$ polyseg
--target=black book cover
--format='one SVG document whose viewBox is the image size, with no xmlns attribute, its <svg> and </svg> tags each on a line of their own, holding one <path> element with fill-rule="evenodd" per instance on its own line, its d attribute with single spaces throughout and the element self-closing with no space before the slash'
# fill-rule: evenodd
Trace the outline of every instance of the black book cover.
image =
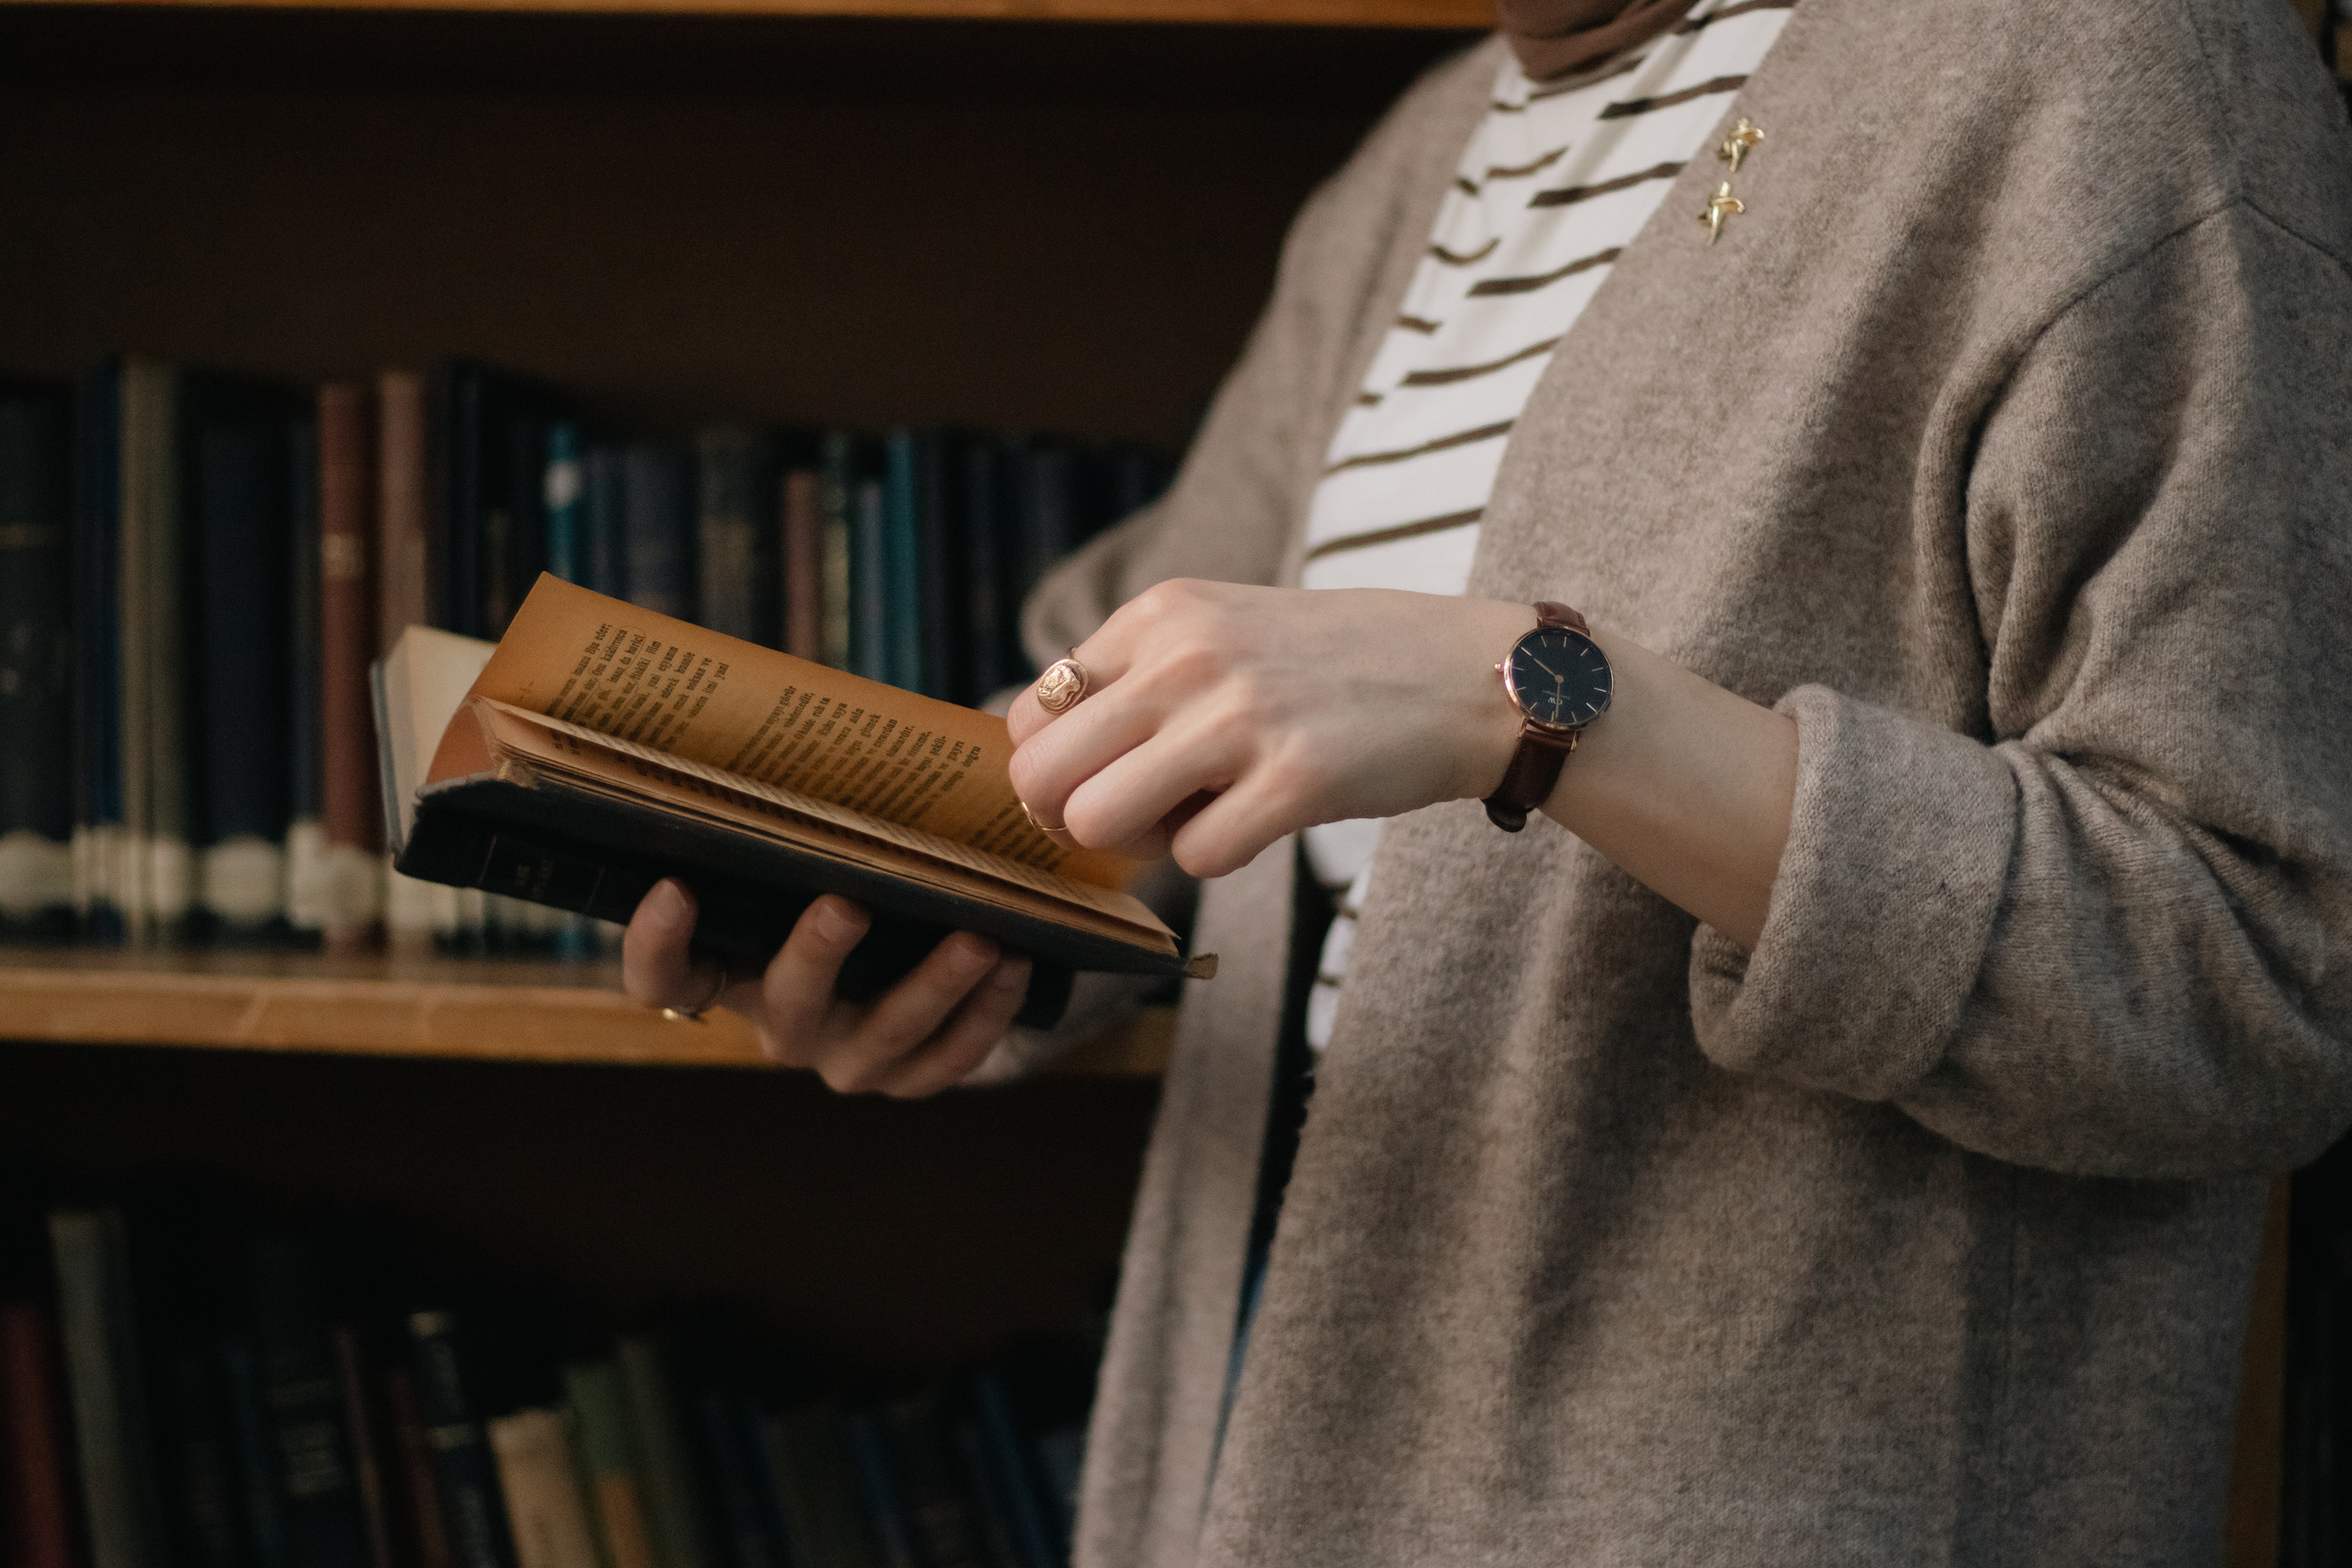
<svg viewBox="0 0 2352 1568">
<path fill-rule="evenodd" d="M 417 1399 L 433 1455 L 435 1477 L 455 1568 L 516 1568 L 514 1551 L 493 1457 L 461 1355 L 454 1316 L 447 1311 L 427 1310 L 409 1317 Z"/>
<path fill-rule="evenodd" d="M 663 444 L 635 444 L 626 449 L 623 462 L 623 534 L 625 542 L 624 578 L 630 603 L 680 619 L 696 619 L 695 588 L 697 584 L 695 472 L 692 457 L 685 449 Z"/>
<path fill-rule="evenodd" d="M 465 635 L 496 638 L 545 561 L 544 482 L 548 426 L 570 413 L 565 400 L 551 388 L 467 361 L 452 361 L 436 370 L 428 397 L 429 458 L 428 556 L 436 581 L 432 592 L 434 623 Z"/>
<path fill-rule="evenodd" d="M 74 724 L 71 393 L 64 384 L 0 380 L 0 931 L 60 938 L 72 932 L 71 842 L 74 815 L 72 765 Z"/>
<path fill-rule="evenodd" d="M 359 1487 L 331 1342 L 323 1314 L 317 1272 L 301 1247 L 290 1238 L 267 1234 L 249 1242 L 259 1367 L 270 1428 L 289 1556 L 294 1568 L 365 1568 L 368 1556 Z"/>
<path fill-rule="evenodd" d="M 183 510 L 189 520 L 187 562 L 192 577 L 186 600 L 190 842 L 198 857 L 201 900 L 222 935 L 246 936 L 264 933 L 282 915 L 283 851 L 291 806 L 289 573 L 292 561 L 293 484 L 289 433 L 303 414 L 304 402 L 288 387 L 193 372 L 181 384 Z"/>
<path fill-rule="evenodd" d="M 757 1418 L 748 1398 L 710 1391 L 696 1398 L 695 1409 L 720 1528 L 717 1533 L 728 1568 L 796 1568 L 766 1504 L 766 1490 L 758 1479 L 761 1453 L 747 1441 L 747 1423 Z"/>
<path fill-rule="evenodd" d="M 698 900 L 697 946 L 730 963 L 759 966 L 772 957 L 808 903 L 823 892 L 841 893 L 876 911 L 875 923 L 845 964 L 840 993 L 853 1001 L 878 996 L 956 929 L 977 929 L 1036 957 L 1026 1001 L 1015 1021 L 1050 1028 L 1066 1006 L 1074 967 L 1178 974 L 1182 960 L 1166 957 L 851 862 L 684 819 L 652 808 L 536 780 L 531 785 L 480 777 L 425 786 L 419 793 L 416 818 L 394 862 L 404 874 L 448 885 L 472 887 L 624 924 L 646 892 L 664 876 L 678 876 Z"/>
<path fill-rule="evenodd" d="M 288 573 L 286 604 L 288 695 L 286 728 L 288 751 L 288 808 L 291 819 L 318 821 L 323 809 L 321 677 L 321 537 L 318 432 L 315 418 L 294 419 L 287 431 L 287 490 L 289 514 Z"/>
<path fill-rule="evenodd" d="M 696 440 L 699 468 L 697 543 L 700 623 L 740 639 L 772 648 L 782 648 L 782 602 L 780 472 L 777 444 L 769 432 L 753 428 L 721 427 L 703 431 Z"/>
<path fill-rule="evenodd" d="M 110 358 L 93 365 L 76 382 L 74 431 L 73 597 L 75 630 L 74 677 L 74 833 L 83 841 L 120 829 L 123 821 L 120 699 L 122 674 L 119 615 L 121 362 Z M 97 884 L 81 886 L 77 877 L 77 911 L 84 939 L 102 945 L 120 945 L 126 937 L 125 915 Z"/>
<path fill-rule="evenodd" d="M 962 656 L 969 639 L 969 599 L 960 459 L 966 438 L 952 431 L 926 430 L 913 433 L 913 514 L 919 634 L 920 692 L 968 707 L 985 700 L 987 690 L 974 691 L 970 667 Z"/>
</svg>

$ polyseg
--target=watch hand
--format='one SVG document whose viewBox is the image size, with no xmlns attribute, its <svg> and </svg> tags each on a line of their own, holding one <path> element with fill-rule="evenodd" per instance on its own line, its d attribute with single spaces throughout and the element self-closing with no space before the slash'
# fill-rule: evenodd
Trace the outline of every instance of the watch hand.
<svg viewBox="0 0 2352 1568">
<path fill-rule="evenodd" d="M 1530 660 L 1540 668 L 1544 669 L 1545 673 L 1552 675 L 1555 681 L 1560 681 L 1562 677 L 1540 660 L 1536 658 L 1531 653 Z"/>
</svg>

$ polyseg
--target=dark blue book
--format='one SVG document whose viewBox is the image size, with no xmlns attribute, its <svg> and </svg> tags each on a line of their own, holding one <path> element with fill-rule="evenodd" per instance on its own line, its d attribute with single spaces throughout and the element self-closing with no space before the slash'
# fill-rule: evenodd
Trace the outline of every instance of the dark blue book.
<svg viewBox="0 0 2352 1568">
<path fill-rule="evenodd" d="M 782 647 L 781 512 L 777 443 L 767 431 L 745 427 L 723 427 L 704 431 L 697 437 L 699 624 L 764 647 Z"/>
<path fill-rule="evenodd" d="M 885 602 L 884 678 L 894 685 L 938 696 L 924 687 L 925 670 L 922 575 L 926 564 L 922 559 L 924 495 L 929 440 L 924 433 L 899 428 L 886 437 L 882 556 Z"/>
<path fill-rule="evenodd" d="M 956 431 L 916 431 L 912 443 L 912 556 L 918 678 L 914 688 L 941 700 L 972 706 L 987 694 L 976 689 L 965 654 L 969 639 L 969 600 L 961 455 L 968 439 Z"/>
<path fill-rule="evenodd" d="M 323 604 L 319 431 L 316 418 L 301 418 L 289 426 L 287 440 L 289 525 L 286 667 L 288 770 L 287 912 L 289 924 L 307 944 L 322 936 L 323 916 L 316 899 L 296 895 L 317 875 L 324 854 Z"/>
<path fill-rule="evenodd" d="M 890 573 L 888 544 L 888 513 L 884 479 L 877 476 L 858 478 L 850 492 L 853 555 L 852 563 L 851 671 L 870 679 L 893 683 Z"/>
<path fill-rule="evenodd" d="M 537 383 L 467 361 L 453 361 L 436 370 L 428 396 L 429 451 L 428 559 L 439 564 L 432 596 L 436 623 L 466 636 L 497 638 L 545 561 L 545 478 L 547 430 L 570 413 L 563 396 Z"/>
<path fill-rule="evenodd" d="M 1023 1568 L 1054 1568 L 1067 1562 L 1069 1545 L 1059 1528 L 1058 1511 L 1053 1506 L 1052 1490 L 1003 1379 L 991 1370 L 974 1376 L 972 1388 L 973 1427 L 988 1477 L 1004 1509 L 1014 1559 Z"/>
<path fill-rule="evenodd" d="M 84 941 L 116 946 L 126 940 L 126 913 L 116 901 L 112 862 L 126 853 L 121 722 L 122 649 L 119 630 L 121 478 L 121 361 L 109 358 L 84 370 L 75 388 L 72 565 L 75 630 L 74 676 L 74 825 L 76 911 Z"/>
<path fill-rule="evenodd" d="M 259 1360 L 252 1342 L 240 1336 L 223 1340 L 220 1352 L 230 1411 L 247 1540 L 255 1568 L 295 1568 L 289 1546 L 266 1395 Z"/>
<path fill-rule="evenodd" d="M 626 466 L 623 451 L 607 445 L 589 448 L 582 461 L 582 508 L 581 585 L 615 599 L 628 599 L 626 572 Z"/>
<path fill-rule="evenodd" d="M 887 1568 L 928 1568 L 901 1478 L 895 1446 L 884 1420 L 876 1411 L 853 1410 L 845 1420 L 845 1442 L 866 1522 Z"/>
<path fill-rule="evenodd" d="M 970 695 L 962 701 L 979 704 L 1017 679 L 1018 602 L 1005 600 L 1006 487 L 1004 448 L 994 439 L 974 438 L 964 444 L 960 457 L 963 555 L 965 689 Z"/>
<path fill-rule="evenodd" d="M 761 1450 L 751 1443 L 745 1400 L 735 1396 L 706 1392 L 695 1402 L 704 1455 L 720 1525 L 718 1536 L 726 1568 L 798 1568 L 789 1557 L 768 1505 L 767 1491 L 760 1475 Z"/>
<path fill-rule="evenodd" d="M 291 777 L 287 673 L 291 651 L 287 613 L 293 514 L 289 433 L 305 404 L 289 388 L 191 372 L 183 377 L 180 397 L 183 537 L 192 589 L 181 612 L 188 643 L 184 693 L 188 828 L 200 907 L 217 935 L 239 942 L 267 936 L 282 919 Z"/>
<path fill-rule="evenodd" d="M 1081 454 L 1064 442 L 1040 440 L 1021 442 L 1011 449 L 1013 512 L 1006 590 L 1007 603 L 1017 608 L 1051 568 L 1077 547 L 1085 535 L 1085 478 Z M 1014 679 L 1023 679 L 1035 673 L 1024 655 L 1016 662 Z"/>
<path fill-rule="evenodd" d="M 417 1404 L 432 1451 L 434 1476 L 454 1568 L 517 1568 L 514 1544 L 494 1462 L 460 1349 L 455 1317 L 448 1311 L 414 1312 L 408 1319 Z"/>
<path fill-rule="evenodd" d="M 193 1348 L 172 1355 L 165 1380 L 172 1502 L 175 1535 L 175 1559 L 186 1568 L 251 1568 L 240 1504 L 241 1483 L 237 1449 L 224 1404 L 224 1379 L 213 1356 Z"/>
<path fill-rule="evenodd" d="M 681 447 L 641 443 L 625 449 L 623 480 L 626 598 L 642 608 L 685 620 L 695 620 L 695 478 L 691 456 Z"/>
<path fill-rule="evenodd" d="M 71 435 L 72 391 L 63 384 L 0 380 L 0 934 L 61 939 L 73 928 L 74 734 L 73 453 Z"/>
<path fill-rule="evenodd" d="M 586 586 L 595 586 L 589 579 L 589 547 L 583 449 L 577 424 L 560 419 L 547 427 L 544 492 L 547 570 L 567 581 Z"/>
<path fill-rule="evenodd" d="M 257 1351 L 289 1557 L 294 1568 L 367 1568 L 368 1552 L 358 1475 L 332 1342 L 321 1306 L 317 1273 L 300 1246 L 284 1236 L 262 1236 L 249 1243 Z"/>
</svg>

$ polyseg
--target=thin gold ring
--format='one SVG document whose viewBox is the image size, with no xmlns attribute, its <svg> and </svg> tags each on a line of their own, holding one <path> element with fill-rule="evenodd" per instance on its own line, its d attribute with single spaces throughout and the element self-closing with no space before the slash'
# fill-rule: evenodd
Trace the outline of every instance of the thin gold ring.
<svg viewBox="0 0 2352 1568">
<path fill-rule="evenodd" d="M 699 1023 L 705 1022 L 704 1014 L 715 1004 L 729 982 L 728 973 L 722 967 L 716 974 L 710 993 L 700 1004 L 691 1008 L 664 1007 L 660 1010 L 660 1015 L 664 1021 Z"/>
<path fill-rule="evenodd" d="M 1073 707 L 1088 694 L 1089 675 L 1084 665 L 1075 658 L 1073 648 L 1071 656 L 1057 661 L 1041 674 L 1035 688 L 1038 704 L 1048 713 L 1060 714 Z"/>
<path fill-rule="evenodd" d="M 1024 801 L 1020 803 L 1024 815 L 1034 827 L 1047 832 L 1066 832 L 1066 824 L 1049 824 L 1039 819 Z"/>
</svg>

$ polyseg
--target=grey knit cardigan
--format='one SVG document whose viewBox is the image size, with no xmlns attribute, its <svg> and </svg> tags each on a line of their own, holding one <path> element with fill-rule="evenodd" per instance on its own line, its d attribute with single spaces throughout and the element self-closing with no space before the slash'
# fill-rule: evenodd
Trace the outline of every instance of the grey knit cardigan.
<svg viewBox="0 0 2352 1568">
<path fill-rule="evenodd" d="M 2281 0 L 1803 0 L 1769 59 L 1723 110 L 1764 127 L 1721 244 L 1694 220 L 1723 169 L 1694 161 L 1561 346 L 1514 430 L 1485 519 L 1472 593 L 1556 600 L 1798 722 L 1799 794 L 1764 934 L 1751 954 L 1698 925 L 1545 819 L 1505 837 L 1464 801 L 1392 822 L 1311 1108 L 1222 1454 L 1211 1463 L 1271 1075 L 1293 856 L 1287 841 L 1204 891 L 1199 933 L 1224 972 L 1190 989 L 1130 1239 L 1082 1494 L 1084 1568 L 1521 1564 L 2205 1564 L 2215 1560 L 2263 1177 L 2320 1152 L 2352 1117 L 2352 135 Z M 1398 301 L 1500 57 L 1491 41 L 1420 83 L 1298 220 L 1270 305 L 1170 497 L 1073 561 L 1030 606 L 1032 645 L 1055 653 L 1155 579 L 1292 582 L 1320 454 Z"/>
</svg>

